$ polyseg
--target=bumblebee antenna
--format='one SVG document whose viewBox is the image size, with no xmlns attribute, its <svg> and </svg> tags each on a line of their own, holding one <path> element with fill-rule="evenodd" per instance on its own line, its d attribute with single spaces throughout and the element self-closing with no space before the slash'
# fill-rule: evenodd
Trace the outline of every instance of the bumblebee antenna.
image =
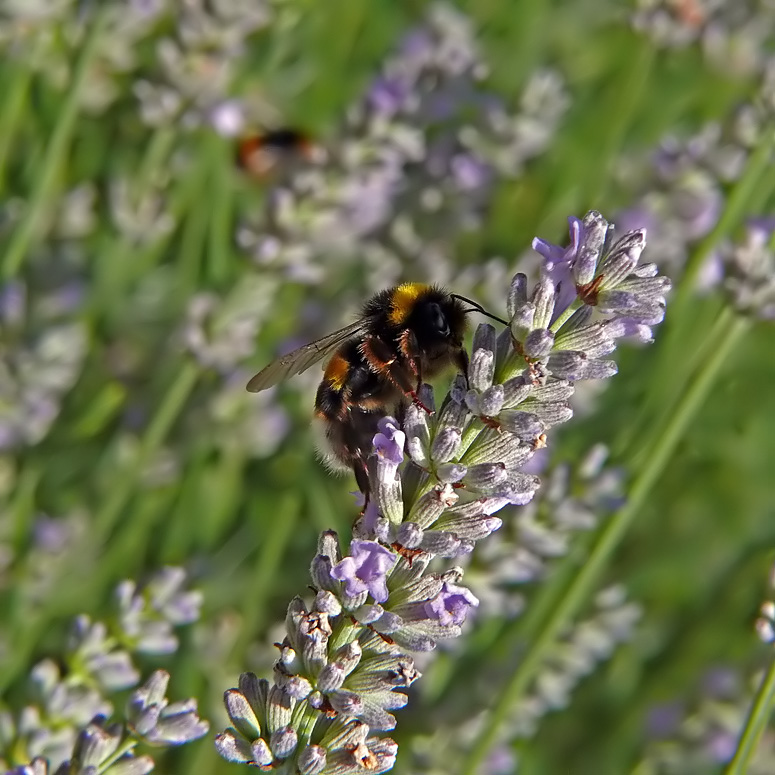
<svg viewBox="0 0 775 775">
<path fill-rule="evenodd" d="M 457 299 L 471 305 L 474 308 L 465 310 L 466 314 L 475 311 L 499 322 L 508 327 L 510 325 L 508 322 L 484 309 L 481 305 L 474 301 L 458 294 L 451 294 L 452 298 Z"/>
</svg>

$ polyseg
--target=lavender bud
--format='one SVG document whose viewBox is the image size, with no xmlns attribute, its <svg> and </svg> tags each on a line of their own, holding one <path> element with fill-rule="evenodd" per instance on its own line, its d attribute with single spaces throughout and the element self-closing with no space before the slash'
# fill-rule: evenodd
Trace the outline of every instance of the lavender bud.
<svg viewBox="0 0 775 775">
<path fill-rule="evenodd" d="M 456 428 L 444 428 L 435 436 L 431 449 L 431 457 L 436 464 L 441 464 L 446 463 L 456 456 L 460 446 L 462 436 L 462 432 Z"/>
<path fill-rule="evenodd" d="M 428 528 L 433 524 L 448 506 L 448 498 L 454 497 L 455 501 L 459 497 L 449 485 L 445 485 L 449 488 L 449 493 L 446 499 L 439 490 L 435 489 L 424 494 L 414 505 L 407 519 L 412 521 L 422 528 Z"/>
<path fill-rule="evenodd" d="M 313 606 L 313 610 L 317 612 L 326 614 L 329 616 L 335 616 L 342 612 L 341 604 L 334 594 L 329 591 L 319 591 L 316 596 Z"/>
<path fill-rule="evenodd" d="M 482 350 L 492 352 L 495 350 L 496 340 L 496 333 L 494 327 L 487 323 L 480 323 L 475 332 L 472 345 L 472 352 L 476 353 L 478 350 Z"/>
<path fill-rule="evenodd" d="M 288 725 L 272 733 L 269 744 L 269 746 L 275 757 L 281 760 L 288 758 L 294 751 L 298 743 L 298 736 L 296 731 L 292 726 Z"/>
<path fill-rule="evenodd" d="M 268 730 L 276 730 L 284 728 L 291 723 L 292 716 L 292 712 L 295 702 L 283 688 L 273 685 L 269 691 L 267 707 L 267 724 Z"/>
<path fill-rule="evenodd" d="M 420 385 L 418 392 L 418 397 L 425 407 L 430 411 L 431 415 L 436 414 L 435 395 L 432 386 L 426 383 Z M 421 410 L 427 418 L 428 413 L 423 410 Z"/>
<path fill-rule="evenodd" d="M 325 531 L 321 533 L 318 542 L 317 553 L 329 559 L 332 565 L 338 563 L 341 559 L 341 555 L 338 537 L 336 531 Z"/>
<path fill-rule="evenodd" d="M 492 461 L 497 461 L 505 464 L 510 468 L 516 468 L 522 465 L 533 452 L 532 445 L 521 442 L 519 438 L 502 428 L 500 432 L 490 431 L 481 434 L 463 456 L 462 461 L 465 465 L 470 466 L 480 463 L 488 463 Z"/>
<path fill-rule="evenodd" d="M 404 522 L 399 527 L 397 534 L 397 542 L 407 549 L 412 549 L 417 547 L 421 544 L 423 536 L 423 530 L 416 523 L 408 522 Z"/>
<path fill-rule="evenodd" d="M 544 429 L 566 422 L 572 417 L 573 413 L 570 407 L 566 402 L 541 402 L 531 403 L 531 408 L 542 423 Z"/>
<path fill-rule="evenodd" d="M 84 729 L 79 734 L 74 747 L 72 760 L 73 764 L 77 763 L 78 770 L 80 771 L 92 766 L 96 767 L 113 754 L 121 741 L 122 729 L 121 725 L 114 724 L 107 728 L 103 728 L 95 723 L 91 723 Z"/>
<path fill-rule="evenodd" d="M 501 488 L 500 495 L 505 496 L 512 505 L 524 505 L 530 501 L 533 497 L 540 484 L 540 479 L 536 476 L 531 475 L 518 472 L 512 472 L 509 482 Z"/>
<path fill-rule="evenodd" d="M 510 327 L 513 338 L 520 342 L 524 340 L 529 332 L 534 328 L 534 322 L 536 314 L 536 306 L 531 302 L 527 302 L 517 307 L 511 318 Z"/>
<path fill-rule="evenodd" d="M 254 673 L 249 672 L 245 672 L 240 675 L 238 683 L 238 689 L 246 699 L 253 710 L 257 713 L 261 713 L 265 708 L 268 700 L 269 688 L 269 682 L 265 679 L 258 679 Z M 259 718 L 259 728 L 261 728 L 261 723 Z"/>
<path fill-rule="evenodd" d="M 452 484 L 460 481 L 465 475 L 467 470 L 465 465 L 455 463 L 449 463 L 439 466 L 436 471 L 436 474 L 440 482 Z"/>
<path fill-rule="evenodd" d="M 503 386 L 504 394 L 504 408 L 511 408 L 523 402 L 530 395 L 535 387 L 522 376 L 518 376 L 508 380 Z"/>
<path fill-rule="evenodd" d="M 454 534 L 459 538 L 471 541 L 477 541 L 482 539 L 499 529 L 502 525 L 502 520 L 496 517 L 483 515 L 474 517 L 446 516 L 439 523 L 439 527 Z"/>
<path fill-rule="evenodd" d="M 575 391 L 575 387 L 571 383 L 561 380 L 554 380 L 543 385 L 536 386 L 531 397 L 531 399 L 539 403 L 545 402 L 564 401 L 570 398 Z"/>
<path fill-rule="evenodd" d="M 551 372 L 556 378 L 575 382 L 585 378 L 587 371 L 587 358 L 584 352 L 576 351 L 561 351 L 552 354 L 549 358 L 548 363 L 548 367 Z"/>
<path fill-rule="evenodd" d="M 401 480 L 394 465 L 377 455 L 371 455 L 367 463 L 370 481 L 375 485 L 372 496 L 379 507 L 381 513 L 391 524 L 395 525 L 399 524 L 403 518 L 403 504 L 401 486 Z"/>
<path fill-rule="evenodd" d="M 530 412 L 509 409 L 501 412 L 498 419 L 504 428 L 515 435 L 519 438 L 525 440 L 532 440 L 542 433 L 545 427 L 538 415 Z"/>
<path fill-rule="evenodd" d="M 363 655 L 363 651 L 359 642 L 356 640 L 350 642 L 337 651 L 336 656 L 337 663 L 341 665 L 346 674 L 350 674 L 358 665 Z M 379 606 L 374 606 L 375 609 L 380 608 Z"/>
<path fill-rule="evenodd" d="M 596 266 L 608 232 L 608 223 L 597 211 L 589 211 L 582 220 L 582 229 L 583 237 L 574 266 L 574 275 L 577 285 L 585 285 L 594 279 Z"/>
<path fill-rule="evenodd" d="M 625 252 L 610 255 L 605 262 L 601 270 L 602 275 L 604 279 L 601 285 L 601 290 L 617 287 L 629 276 L 638 263 L 638 258 L 630 255 Z"/>
<path fill-rule="evenodd" d="M 328 591 L 330 593 L 336 593 L 340 586 L 333 580 L 330 574 L 332 564 L 329 557 L 322 555 L 316 555 L 313 559 L 310 568 L 310 573 L 312 580 L 314 586 L 319 589 Z"/>
<path fill-rule="evenodd" d="M 547 329 L 551 323 L 554 310 L 555 300 L 555 289 L 553 284 L 550 279 L 546 277 L 542 277 L 536 285 L 533 295 L 532 301 L 535 306 L 535 311 L 532 328 L 535 329 Z"/>
<path fill-rule="evenodd" d="M 274 758 L 270 746 L 262 737 L 252 742 L 251 749 L 251 763 L 253 763 L 257 766 L 263 768 L 268 768 L 272 763 Z"/>
<path fill-rule="evenodd" d="M 232 723 L 243 736 L 249 740 L 253 740 L 261 736 L 261 731 L 260 725 L 257 718 L 246 697 L 240 692 L 234 689 L 229 689 L 224 694 L 224 701 L 227 712 Z"/>
<path fill-rule="evenodd" d="M 459 538 L 451 533 L 447 532 L 431 531 L 426 531 L 424 534 L 421 548 L 432 556 L 447 557 L 457 557 L 460 544 Z"/>
<path fill-rule="evenodd" d="M 364 704 L 361 698 L 357 693 L 347 690 L 338 690 L 333 692 L 329 696 L 329 700 L 333 708 L 342 714 L 359 718 L 364 710 Z"/>
<path fill-rule="evenodd" d="M 586 377 L 588 379 L 600 380 L 610 378 L 618 373 L 618 366 L 615 360 L 591 360 L 587 362 Z"/>
<path fill-rule="evenodd" d="M 465 378 L 459 373 L 456 377 L 450 390 L 450 398 L 452 403 L 460 405 L 463 403 L 463 398 L 464 394 L 467 389 L 467 383 Z"/>
<path fill-rule="evenodd" d="M 551 351 L 554 344 L 554 334 L 546 328 L 537 328 L 530 332 L 525 339 L 523 348 L 526 356 L 535 359 L 541 359 L 547 356 Z"/>
<path fill-rule="evenodd" d="M 148 756 L 143 756 L 137 757 L 125 755 L 112 765 L 107 771 L 112 775 L 146 775 L 154 769 L 156 763 Z"/>
<path fill-rule="evenodd" d="M 499 485 L 506 480 L 507 476 L 506 466 L 502 463 L 482 463 L 469 468 L 465 480 L 466 485 L 473 491 L 478 491 L 486 493 L 490 493 Z"/>
<path fill-rule="evenodd" d="M 312 744 L 307 746 L 300 754 L 298 758 L 298 764 L 300 775 L 318 775 L 326 766 L 327 760 L 326 749 L 321 746 Z"/>
<path fill-rule="evenodd" d="M 288 675 L 276 669 L 275 676 L 275 685 L 282 688 L 291 699 L 297 701 L 305 699 L 312 692 L 312 687 L 310 683 L 307 679 L 297 675 Z"/>
<path fill-rule="evenodd" d="M 253 755 L 251 745 L 245 739 L 238 737 L 229 729 L 215 736 L 215 747 L 220 756 L 226 760 L 233 763 L 250 763 L 253 759 Z"/>
<path fill-rule="evenodd" d="M 404 623 L 401 617 L 394 613 L 386 611 L 375 623 L 375 627 L 379 632 L 387 634 L 393 633 L 403 627 Z"/>
<path fill-rule="evenodd" d="M 504 388 L 502 384 L 497 384 L 490 387 L 479 396 L 479 405 L 482 415 L 489 417 L 497 416 L 500 412 L 503 406 L 504 400 Z"/>
<path fill-rule="evenodd" d="M 430 433 L 427 414 L 424 410 L 412 404 L 407 408 L 403 426 L 406 437 L 406 448 L 409 456 L 418 466 L 427 467 L 430 463 L 429 449 L 430 445 Z"/>
<path fill-rule="evenodd" d="M 465 402 L 468 409 L 473 415 L 482 415 L 478 392 L 474 390 L 469 390 L 465 395 Z"/>
<path fill-rule="evenodd" d="M 483 349 L 475 350 L 470 362 L 469 373 L 469 383 L 473 389 L 480 391 L 484 390 L 491 385 L 494 373 L 495 364 L 494 345 L 492 349 L 487 350 Z"/>
<path fill-rule="evenodd" d="M 507 313 L 509 318 L 513 318 L 518 308 L 527 303 L 527 276 L 522 273 L 518 273 L 513 278 L 507 299 Z"/>
<path fill-rule="evenodd" d="M 609 327 L 602 322 L 597 322 L 588 326 L 568 331 L 564 327 L 557 338 L 555 345 L 556 351 L 571 350 L 582 351 L 594 357 L 612 352 L 615 348 L 615 343 Z"/>
<path fill-rule="evenodd" d="M 382 606 L 378 604 L 365 604 L 360 606 L 357 610 L 352 611 L 352 614 L 359 623 L 369 625 L 367 624 L 372 624 L 380 619 L 384 613 L 384 610 Z"/>
</svg>

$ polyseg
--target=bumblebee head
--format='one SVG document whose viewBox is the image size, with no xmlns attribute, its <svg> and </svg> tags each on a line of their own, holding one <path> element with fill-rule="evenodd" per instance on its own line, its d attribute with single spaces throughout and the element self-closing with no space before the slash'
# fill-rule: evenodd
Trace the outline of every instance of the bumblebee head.
<svg viewBox="0 0 775 775">
<path fill-rule="evenodd" d="M 444 290 L 429 286 L 416 300 L 406 320 L 406 327 L 411 329 L 417 340 L 419 347 L 423 350 L 432 350 L 444 345 L 460 349 L 467 327 L 466 311 L 463 304 Z"/>
</svg>

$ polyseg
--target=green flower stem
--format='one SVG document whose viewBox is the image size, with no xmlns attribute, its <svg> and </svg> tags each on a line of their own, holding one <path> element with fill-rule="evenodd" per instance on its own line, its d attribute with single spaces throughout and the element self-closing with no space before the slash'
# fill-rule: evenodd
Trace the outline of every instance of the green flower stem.
<svg viewBox="0 0 775 775">
<path fill-rule="evenodd" d="M 579 308 L 583 306 L 583 302 L 577 299 L 550 325 L 549 329 L 552 333 L 556 334 L 560 331 L 562 327 Z"/>
<path fill-rule="evenodd" d="M 244 659 L 245 650 L 250 642 L 262 628 L 267 611 L 267 593 L 272 589 L 272 581 L 279 575 L 286 549 L 294 533 L 301 510 L 301 501 L 297 493 L 291 492 L 283 497 L 270 508 L 264 503 L 254 510 L 255 514 L 272 514 L 271 523 L 264 516 L 264 522 L 259 527 L 260 538 L 252 576 L 245 586 L 252 594 L 243 596 L 242 621 L 239 635 L 235 640 L 231 654 L 239 660 Z"/>
<path fill-rule="evenodd" d="M 634 42 L 632 54 L 628 58 L 629 67 L 624 68 L 620 78 L 614 87 L 613 106 L 605 112 L 606 120 L 602 122 L 603 134 L 600 145 L 600 152 L 589 156 L 594 165 L 592 172 L 585 178 L 578 178 L 594 181 L 590 189 L 585 195 L 587 202 L 599 202 L 605 196 L 612 180 L 614 164 L 619 158 L 627 131 L 635 122 L 635 118 L 638 108 L 644 104 L 644 96 L 652 71 L 657 47 L 644 36 L 639 36 Z"/>
<path fill-rule="evenodd" d="M 348 612 L 343 611 L 339 618 L 339 621 L 329 639 L 329 653 L 333 654 L 339 649 L 356 639 L 362 631 L 365 632 L 365 627 L 356 621 L 351 620 Z"/>
<path fill-rule="evenodd" d="M 136 198 L 135 205 L 142 197 L 143 193 L 151 187 L 159 170 L 164 168 L 177 138 L 176 132 L 171 127 L 161 127 L 154 132 L 142 158 L 137 176 L 133 184 L 133 191 Z"/>
<path fill-rule="evenodd" d="M 207 244 L 207 239 L 210 217 L 212 213 L 212 204 L 206 189 L 208 184 L 208 171 L 206 165 L 200 163 L 192 174 L 189 183 L 191 191 L 196 193 L 187 203 L 188 211 L 181 227 L 180 248 L 180 273 L 181 283 L 189 294 L 193 294 L 202 285 L 202 257 Z"/>
<path fill-rule="evenodd" d="M 747 772 L 748 762 L 755 751 L 775 706 L 775 655 L 771 660 L 768 668 L 762 680 L 741 733 L 735 754 L 724 770 L 724 775 L 743 775 Z"/>
<path fill-rule="evenodd" d="M 101 775 L 104 773 L 123 756 L 134 749 L 138 741 L 128 736 L 118 747 L 112 755 L 99 765 L 97 769 L 97 775 Z"/>
<path fill-rule="evenodd" d="M 315 727 L 321 715 L 319 710 L 314 708 L 306 701 L 298 704 L 294 716 L 293 726 L 297 729 L 300 743 L 299 748 L 309 744 Z"/>
<path fill-rule="evenodd" d="M 208 148 L 208 161 L 211 179 L 208 184 L 212 187 L 205 197 L 208 204 L 210 216 L 209 224 L 207 269 L 210 281 L 218 287 L 224 287 L 232 277 L 233 209 L 234 199 L 230 176 L 231 160 L 227 152 L 229 146 L 214 134 Z"/>
<path fill-rule="evenodd" d="M 68 151 L 78 113 L 79 104 L 86 81 L 86 74 L 96 54 L 101 36 L 104 30 L 108 14 L 103 11 L 97 13 L 81 49 L 81 53 L 74 71 L 72 82 L 63 103 L 52 135 L 45 152 L 39 172 L 35 177 L 36 184 L 28 202 L 26 211 L 11 239 L 4 258 L 2 273 L 3 278 L 11 278 L 17 274 L 28 251 L 35 239 L 42 236 L 57 184 L 57 178 Z"/>
<path fill-rule="evenodd" d="M 477 772 L 483 760 L 496 740 L 506 718 L 537 674 L 560 633 L 570 624 L 588 598 L 605 566 L 654 486 L 665 469 L 678 443 L 705 400 L 716 376 L 724 364 L 730 351 L 748 329 L 749 322 L 726 311 L 730 321 L 724 338 L 718 341 L 716 351 L 694 378 L 674 410 L 653 446 L 645 464 L 634 481 L 626 505 L 614 514 L 599 532 L 589 555 L 569 582 L 557 604 L 529 642 L 521 661 L 497 699 L 490 717 L 485 723 L 461 770 L 467 773 Z"/>
<path fill-rule="evenodd" d="M 691 378 L 714 353 L 717 341 L 722 340 L 729 325 L 732 314 L 727 306 L 722 308 L 711 328 L 704 331 L 701 335 L 701 341 L 695 341 L 687 346 L 681 373 L 671 376 L 669 384 L 676 397 L 671 402 L 664 390 L 661 394 L 663 398 L 661 406 L 654 405 L 641 411 L 639 416 L 642 430 L 623 428 L 619 438 L 627 441 L 619 447 L 624 450 L 632 468 L 639 468 L 647 458 L 669 417 L 673 411 Z"/>
<path fill-rule="evenodd" d="M 4 191 L 4 182 L 6 167 L 11 147 L 18 128 L 19 121 L 23 113 L 23 109 L 27 102 L 31 82 L 43 49 L 44 35 L 38 35 L 29 55 L 29 61 L 21 62 L 15 62 L 10 80 L 5 86 L 3 103 L 0 112 L 0 191 Z"/>
<path fill-rule="evenodd" d="M 752 200 L 761 198 L 759 186 L 767 177 L 771 177 L 771 165 L 767 163 L 775 147 L 775 132 L 768 130 L 760 143 L 749 157 L 746 168 L 728 196 L 725 208 L 713 230 L 696 246 L 689 259 L 683 276 L 669 305 L 665 331 L 660 343 L 659 358 L 650 372 L 648 384 L 644 385 L 644 400 L 641 412 L 642 420 L 632 427 L 634 438 L 638 438 L 652 427 L 654 414 L 664 406 L 664 392 L 660 387 L 668 383 L 674 386 L 674 395 L 681 395 L 688 371 L 676 375 L 676 364 L 686 362 L 683 355 L 688 331 L 696 318 L 689 310 L 689 305 L 694 304 L 697 278 L 715 245 L 721 240 L 728 237 L 751 209 Z"/>
<path fill-rule="evenodd" d="M 140 447 L 134 461 L 124 471 L 121 480 L 114 486 L 111 496 L 97 514 L 94 523 L 95 529 L 99 535 L 106 537 L 131 497 L 139 476 L 153 454 L 159 447 L 169 432 L 173 424 L 183 409 L 186 401 L 196 384 L 199 374 L 199 368 L 194 361 L 188 360 L 182 366 L 175 380 L 169 388 L 150 423 L 141 441 Z"/>
</svg>

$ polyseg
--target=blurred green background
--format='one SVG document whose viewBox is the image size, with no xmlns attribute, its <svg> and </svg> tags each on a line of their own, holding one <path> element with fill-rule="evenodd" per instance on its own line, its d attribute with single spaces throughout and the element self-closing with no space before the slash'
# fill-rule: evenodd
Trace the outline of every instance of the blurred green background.
<svg viewBox="0 0 775 775">
<path fill-rule="evenodd" d="M 423 2 L 304 1 L 189 3 L 168 7 L 162 1 L 130 4 L 7 3 L 0 10 L 0 189 L 0 261 L 2 268 L 0 499 L 2 540 L 0 666 L 4 703 L 13 711 L 28 702 L 26 675 L 36 660 L 63 653 L 68 622 L 80 612 L 107 619 L 115 584 L 169 564 L 183 565 L 205 597 L 201 622 L 181 631 L 181 648 L 172 658 L 139 661 L 145 673 L 159 664 L 172 672 L 172 697 L 197 697 L 215 732 L 224 726 L 220 697 L 243 669 L 268 670 L 290 596 L 304 593 L 318 531 L 329 527 L 347 533 L 356 513 L 349 479 L 333 479 L 315 459 L 310 422 L 315 373 L 265 397 L 243 395 L 243 384 L 281 348 L 335 327 L 379 285 L 381 253 L 396 247 L 370 233 L 367 262 L 358 260 L 359 234 L 347 243 L 348 259 L 310 240 L 307 263 L 322 270 L 300 278 L 293 258 L 258 261 L 246 246 L 266 232 L 282 181 L 250 179 L 234 163 L 236 138 L 219 133 L 213 111 L 231 99 L 249 107 L 242 131 L 289 125 L 309 132 L 329 153 L 328 169 L 337 169 L 351 140 L 372 130 L 351 115 L 405 33 L 425 22 L 432 6 Z M 579 686 L 569 707 L 546 716 L 534 737 L 517 743 L 524 773 L 615 773 L 632 771 L 647 751 L 646 721 L 655 705 L 681 700 L 690 709 L 711 669 L 728 668 L 745 682 L 764 655 L 751 630 L 774 557 L 775 362 L 772 327 L 753 323 L 730 349 L 600 582 L 621 583 L 643 612 L 635 637 Z M 397 251 L 386 277 L 441 281 L 503 313 L 505 300 L 485 289 L 488 262 L 509 279 L 535 235 L 564 245 L 567 217 L 598 209 L 610 220 L 641 205 L 660 184 L 650 175 L 652 152 L 666 137 L 689 138 L 716 123 L 725 139 L 741 105 L 755 100 L 773 40 L 766 37 L 755 52 L 745 35 L 715 60 L 689 4 L 667 6 L 669 18 L 696 34 L 685 46 L 664 46 L 629 23 L 635 9 L 615 2 L 457 2 L 489 71 L 477 85 L 518 114 L 526 83 L 543 67 L 560 76 L 568 103 L 543 149 L 510 174 L 496 173 L 472 228 L 422 232 L 424 262 Z M 613 462 L 636 476 L 682 395 L 714 354 L 725 302 L 718 287 L 701 294 L 681 280 L 699 268 L 684 257 L 713 247 L 699 235 L 684 235 L 674 259 L 646 250 L 682 295 L 649 347 L 619 349 L 620 374 L 551 443 L 555 459 L 573 462 L 598 441 L 610 446 Z M 428 686 L 456 684 L 456 668 L 491 659 L 514 669 L 513 630 L 491 624 L 487 635 L 425 669 Z M 421 772 L 412 761 L 410 740 L 449 722 L 421 681 L 408 709 L 399 713 L 397 773 Z M 226 773 L 208 738 L 157 759 L 158 772 Z M 737 237 L 744 217 L 772 213 L 772 182 L 762 176 L 711 240 Z M 40 547 L 41 518 L 63 526 L 63 542 L 54 550 Z M 591 538 L 582 534 L 557 572 L 574 572 Z M 726 208 L 741 176 L 712 181 Z M 771 13 L 749 6 L 748 17 L 768 29 Z M 453 693 L 458 719 L 479 712 Z M 412 201 L 402 201 L 390 217 L 417 216 Z M 420 126 L 427 139 L 440 129 Z M 303 192 L 303 169 L 293 179 Z"/>
</svg>

